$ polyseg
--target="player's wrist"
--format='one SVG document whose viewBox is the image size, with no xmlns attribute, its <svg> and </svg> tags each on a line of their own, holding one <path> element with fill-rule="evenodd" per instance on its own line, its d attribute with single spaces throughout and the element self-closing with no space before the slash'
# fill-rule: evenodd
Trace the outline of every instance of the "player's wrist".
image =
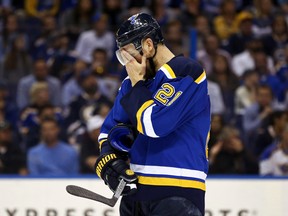
<svg viewBox="0 0 288 216">
<path fill-rule="evenodd" d="M 133 87 L 139 83 L 144 82 L 144 78 L 142 79 L 131 80 L 131 83 L 132 87 Z"/>
</svg>

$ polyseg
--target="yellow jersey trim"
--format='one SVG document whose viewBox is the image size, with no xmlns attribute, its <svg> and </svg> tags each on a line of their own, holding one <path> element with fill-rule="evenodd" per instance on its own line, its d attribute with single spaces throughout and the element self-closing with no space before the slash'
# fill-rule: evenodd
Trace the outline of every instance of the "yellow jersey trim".
<svg viewBox="0 0 288 216">
<path fill-rule="evenodd" d="M 102 145 L 102 144 L 108 139 L 103 139 L 99 141 L 99 147 L 101 151 Z"/>
<path fill-rule="evenodd" d="M 145 185 L 162 186 L 173 186 L 187 188 L 191 188 L 200 189 L 204 191 L 206 190 L 206 186 L 205 183 L 198 181 L 194 180 L 180 179 L 173 178 L 157 177 L 138 176 L 138 182 L 141 184 Z"/>
<path fill-rule="evenodd" d="M 154 103 L 154 101 L 153 100 L 149 100 L 145 102 L 139 109 L 136 114 L 137 124 L 137 130 L 141 133 L 143 134 L 143 128 L 141 120 L 141 117 L 143 113 L 148 107 Z"/>
<path fill-rule="evenodd" d="M 173 70 L 168 64 L 164 64 L 163 66 L 168 72 L 172 78 L 176 78 L 176 76 Z"/>
<path fill-rule="evenodd" d="M 201 83 L 204 79 L 205 81 L 206 76 L 206 72 L 204 70 L 202 73 L 195 81 L 197 84 Z"/>
</svg>

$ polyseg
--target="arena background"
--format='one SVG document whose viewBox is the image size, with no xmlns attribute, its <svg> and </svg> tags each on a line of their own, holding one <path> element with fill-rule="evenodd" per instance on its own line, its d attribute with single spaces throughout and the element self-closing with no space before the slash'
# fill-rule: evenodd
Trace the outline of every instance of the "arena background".
<svg viewBox="0 0 288 216">
<path fill-rule="evenodd" d="M 119 201 L 113 209 L 93 201 L 71 196 L 65 190 L 66 185 L 73 184 L 84 187 L 108 197 L 113 196 L 106 185 L 94 175 L 80 174 L 55 177 L 31 176 L 28 172 L 24 174 L 7 175 L 0 172 L 0 216 L 98 216 L 117 216 Z M 275 176 L 264 177 L 257 174 L 241 173 L 237 175 L 232 175 L 209 174 L 207 181 L 206 212 L 206 216 L 288 216 L 288 179 L 286 170 L 286 177 Z M 5 25 L 8 16 L 17 16 L 20 20 L 19 25 L 25 40 L 27 36 L 34 38 L 30 43 L 31 48 L 24 51 L 31 56 L 32 62 L 39 58 L 43 58 L 51 67 L 51 61 L 56 59 L 58 52 L 51 55 L 51 47 L 45 34 L 41 35 L 41 18 L 29 15 L 29 26 L 22 25 L 25 20 L 25 1 L 2 0 L 0 7 L 0 26 L 1 30 L 0 41 L 0 53 L 1 63 L 0 72 L 1 90 L 7 87 L 12 99 L 12 105 L 16 104 L 16 83 L 8 83 L 7 79 L 14 79 L 4 76 L 4 60 L 8 52 L 3 45 L 7 45 Z M 199 32 L 194 28 L 189 28 L 185 35 L 188 39 L 188 45 L 181 40 L 181 46 L 176 46 L 175 50 L 187 51 L 187 56 L 197 59 L 198 48 L 200 39 Z M 127 1 L 121 1 L 125 6 L 122 12 L 129 9 L 130 3 L 140 10 L 149 11 L 148 3 L 152 5 L 153 1 Z M 261 2 L 265 5 L 268 1 L 246 1 L 236 0 L 237 13 L 244 11 L 246 7 L 254 9 L 256 3 L 261 6 Z M 178 8 L 184 10 L 181 4 L 187 1 L 168 1 L 161 1 L 157 7 L 165 6 L 166 10 Z M 273 5 L 273 9 L 281 9 L 287 21 L 287 1 L 270 1 Z M 13 119 L 8 118 L 4 121 L 10 121 L 17 136 L 20 132 L 20 147 L 24 148 L 22 144 L 22 128 L 18 128 L 18 121 L 16 125 Z M 77 1 L 66 1 L 59 1 L 66 4 L 67 8 L 59 10 L 56 16 L 57 20 L 66 9 L 75 7 Z M 282 53 L 278 56 L 273 56 L 274 65 L 284 64 L 284 69 L 287 62 L 283 63 L 283 57 Z M 74 46 L 67 50 L 66 63 L 75 57 Z M 63 38 L 63 34 L 56 31 L 62 27 L 57 26 L 54 30 L 59 34 L 51 35 L 50 42 L 57 38 Z M 202 11 L 206 1 L 191 1 L 186 2 L 198 2 Z M 230 116 L 225 106 L 226 121 Z M 95 22 L 99 17 L 99 13 L 92 17 Z M 120 82 L 124 77 L 120 77 L 121 69 L 117 75 Z M 214 9 L 218 7 L 220 1 L 215 1 Z M 204 16 L 196 10 L 195 15 L 199 17 Z M 12 59 L 12 63 L 17 63 L 18 58 Z M 210 13 L 219 14 L 210 8 Z M 106 1 L 93 1 L 100 4 Z M 282 48 L 287 47 L 287 40 Z M 84 119 L 85 112 L 80 116 Z M 248 17 L 239 17 L 244 20 Z M 287 103 L 284 108 L 287 112 Z M 168 3 L 172 4 L 166 9 Z M 112 59 L 114 65 L 116 59 Z M 73 142 L 73 136 L 69 141 Z M 100 13 L 103 8 L 99 7 Z M 201 46 L 205 45 L 202 40 Z M 92 108 L 88 107 L 87 112 Z M 46 17 L 51 18 L 51 14 Z M 48 25 L 50 20 L 46 20 Z M 75 40 L 72 35 L 71 40 Z M 276 16 L 277 12 L 272 15 Z M 44 45 L 40 43 L 44 41 Z"/>
</svg>

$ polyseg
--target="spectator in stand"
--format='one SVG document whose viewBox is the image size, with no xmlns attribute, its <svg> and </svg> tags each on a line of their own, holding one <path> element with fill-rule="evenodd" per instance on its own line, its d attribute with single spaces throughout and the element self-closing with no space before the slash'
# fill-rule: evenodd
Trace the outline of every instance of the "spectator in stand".
<svg viewBox="0 0 288 216">
<path fill-rule="evenodd" d="M 220 14 L 216 17 L 213 19 L 214 28 L 218 37 L 222 43 L 223 44 L 227 43 L 228 38 L 233 34 L 237 33 L 239 29 L 238 28 L 237 15 L 236 8 L 236 4 L 234 0 L 225 0 L 221 3 L 220 10 Z"/>
<path fill-rule="evenodd" d="M 91 70 L 94 75 L 99 78 L 99 77 L 106 78 L 104 77 L 113 78 L 119 78 L 119 75 L 117 71 L 116 70 L 117 65 L 112 63 L 109 60 L 108 54 L 106 50 L 102 48 L 97 48 L 93 50 L 92 55 L 92 63 L 90 67 Z"/>
<path fill-rule="evenodd" d="M 26 163 L 26 158 L 25 154 L 24 154 L 16 143 L 13 143 L 12 129 L 11 125 L 7 122 L 3 121 L 0 121 L 0 174 L 18 174 L 25 175 L 27 174 Z"/>
<path fill-rule="evenodd" d="M 35 18 L 40 19 L 48 15 L 49 16 L 56 16 L 59 10 L 60 6 L 60 0 L 50 0 L 46 1 L 36 0 L 25 0 L 25 9 L 28 15 Z"/>
<path fill-rule="evenodd" d="M 249 70 L 245 71 L 242 77 L 243 84 L 237 87 L 236 91 L 235 92 L 235 98 L 234 102 L 235 106 L 236 121 L 236 125 L 242 134 L 243 132 L 243 116 L 246 108 L 250 106 L 254 103 L 256 102 L 256 90 L 260 82 L 260 78 L 258 73 L 254 70 Z"/>
<path fill-rule="evenodd" d="M 46 106 L 51 104 L 51 100 L 50 99 L 48 86 L 46 82 L 37 82 L 32 85 L 30 90 L 29 93 L 29 98 L 30 100 L 28 105 L 24 108 L 23 109 L 20 114 L 20 121 L 19 123 L 20 127 L 20 131 L 23 141 L 24 144 L 23 149 L 29 148 L 28 147 L 36 144 L 35 142 L 27 144 L 26 137 L 28 133 L 32 133 L 32 135 L 34 131 L 31 131 L 31 128 L 38 124 L 38 114 L 42 108 Z"/>
<path fill-rule="evenodd" d="M 176 19 L 177 15 L 179 16 L 179 14 L 175 14 L 175 12 L 171 10 L 171 8 L 167 6 L 167 2 L 164 0 L 154 0 L 156 1 L 151 1 L 149 7 L 152 16 L 156 19 L 160 26 L 165 26 L 171 21 Z M 184 28 L 182 31 L 183 32 Z"/>
<path fill-rule="evenodd" d="M 58 14 L 60 7 L 60 0 L 49 0 L 45 1 L 39 0 L 25 0 L 24 11 L 25 9 L 25 21 L 24 25 L 26 26 L 26 31 L 29 36 L 29 38 L 32 42 L 36 41 L 37 37 L 39 37 L 39 34 L 43 34 L 42 33 L 43 24 L 46 25 L 47 19 L 47 17 L 50 17 L 49 22 L 53 19 L 55 19 L 57 14 Z M 32 53 L 30 55 L 34 56 Z M 42 58 L 44 58 L 43 55 Z"/>
<path fill-rule="evenodd" d="M 21 126 L 22 144 L 23 148 L 27 151 L 32 147 L 36 146 L 40 141 L 40 126 L 42 121 L 46 119 L 52 118 L 56 120 L 61 128 L 60 137 L 62 140 L 66 140 L 66 135 L 63 126 L 63 118 L 60 107 L 55 107 L 49 104 L 40 107 L 36 110 L 31 109 L 26 112 L 22 113 L 21 118 Z"/>
<path fill-rule="evenodd" d="M 29 92 L 32 85 L 36 82 L 43 82 L 43 81 L 48 83 L 49 93 L 49 94 L 51 98 L 51 104 L 56 106 L 60 106 L 61 104 L 61 97 L 60 91 L 61 93 L 61 88 L 59 80 L 53 77 L 49 76 L 48 71 L 48 67 L 44 59 L 39 59 L 34 62 L 34 69 L 33 74 L 24 77 L 20 79 L 17 90 L 17 104 L 19 109 L 23 109 L 25 107 L 29 104 Z"/>
<path fill-rule="evenodd" d="M 283 103 L 285 96 L 284 90 L 286 87 L 281 84 L 284 84 L 280 81 L 279 77 L 274 74 L 274 69 L 272 72 L 268 67 L 268 59 L 269 59 L 264 51 L 260 51 L 255 53 L 254 58 L 255 65 L 255 69 L 258 73 L 260 76 L 260 81 L 262 84 L 266 84 L 270 86 L 276 99 L 279 104 L 280 108 L 281 107 L 281 103 L 278 102 L 282 101 Z M 282 107 L 284 108 L 283 105 L 282 103 Z"/>
<path fill-rule="evenodd" d="M 204 0 L 202 1 L 203 5 L 203 9 L 208 15 L 210 20 L 211 19 L 212 19 L 219 14 L 221 9 L 221 5 L 223 1 L 224 0 Z M 245 0 L 234 0 L 234 1 L 236 5 L 236 9 L 239 10 L 245 7 L 247 4 Z M 248 2 L 250 2 L 249 0 Z"/>
<path fill-rule="evenodd" d="M 197 58 L 202 64 L 205 69 L 207 75 L 209 75 L 213 73 L 212 69 L 215 61 L 215 57 L 218 55 L 221 55 L 226 57 L 228 62 L 230 62 L 231 56 L 230 58 L 230 54 L 226 51 L 220 48 L 220 44 L 218 37 L 214 34 L 210 34 L 206 36 L 203 41 L 204 45 L 204 49 L 198 51 L 197 54 Z"/>
<path fill-rule="evenodd" d="M 245 142 L 247 146 L 248 149 L 252 151 L 254 143 L 256 138 L 257 130 L 263 127 L 267 127 L 267 120 L 268 116 L 272 113 L 274 108 L 273 105 L 273 93 L 271 89 L 268 85 L 262 85 L 264 84 L 257 86 L 256 93 L 256 102 L 251 105 L 245 109 L 243 117 L 243 128 L 245 136 Z"/>
<path fill-rule="evenodd" d="M 181 22 L 178 20 L 173 20 L 169 22 L 168 22 L 165 29 L 164 34 L 165 39 L 165 43 L 170 50 L 177 55 L 182 54 L 187 57 L 189 56 L 189 40 L 187 36 L 187 34 L 183 34 L 183 31 Z"/>
<path fill-rule="evenodd" d="M 262 50 L 257 50 L 254 54 L 253 58 L 255 70 L 259 73 L 260 76 L 267 75 L 274 75 L 275 73 L 275 68 L 273 67 L 269 67 L 269 60 L 272 60 L 272 58 L 265 53 L 264 50 L 260 49 Z"/>
<path fill-rule="evenodd" d="M 0 59 L 2 59 L 6 53 L 7 53 L 11 50 L 13 42 L 18 35 L 21 34 L 20 28 L 19 25 L 19 21 L 17 15 L 12 13 L 8 13 L 6 17 L 5 15 L 3 18 L 3 29 L 0 35 Z"/>
<path fill-rule="evenodd" d="M 272 27 L 272 34 L 270 34 L 263 38 L 263 43 L 266 54 L 273 57 L 274 63 L 277 68 L 277 65 L 281 65 L 285 60 L 285 46 L 287 46 L 288 42 L 288 27 L 285 18 L 282 14 L 278 14 L 273 18 Z"/>
<path fill-rule="evenodd" d="M 126 10 L 124 9 L 122 16 L 121 22 L 122 21 L 127 19 L 134 14 L 139 13 L 143 13 L 141 12 L 147 13 L 151 13 L 151 12 L 147 6 L 147 0 L 128 0 L 125 7 L 126 9 Z"/>
<path fill-rule="evenodd" d="M 81 148 L 80 155 L 81 172 L 84 173 L 95 173 L 94 166 L 95 162 L 97 159 L 99 155 L 99 148 L 98 137 L 100 134 L 100 129 L 104 121 L 103 117 L 99 115 L 95 115 L 88 119 L 87 124 L 87 129 L 85 133 L 81 136 L 80 141 Z"/>
<path fill-rule="evenodd" d="M 278 5 L 279 5 L 281 10 L 284 14 L 286 22 L 288 23 L 288 1 L 286 0 L 277 0 Z"/>
<path fill-rule="evenodd" d="M 24 108 L 23 112 L 25 112 L 25 109 L 40 109 L 44 106 L 48 104 L 51 104 L 51 97 L 49 93 L 49 90 L 48 83 L 44 81 L 40 82 L 34 82 L 29 90 L 29 104 Z"/>
<path fill-rule="evenodd" d="M 214 60 L 213 70 L 212 68 L 213 73 L 209 75 L 209 79 L 219 84 L 221 91 L 221 92 L 225 107 L 224 120 L 233 123 L 234 117 L 234 101 L 235 91 L 236 89 L 239 85 L 239 81 L 238 79 L 232 71 L 228 61 L 226 57 L 222 55 L 216 55 L 213 60 Z"/>
<path fill-rule="evenodd" d="M 259 129 L 256 136 L 255 147 L 253 152 L 257 157 L 261 155 L 266 148 L 273 143 L 277 143 L 279 141 L 282 134 L 288 122 L 288 117 L 286 112 L 284 111 L 274 111 L 269 115 L 268 120 L 268 127 L 264 127 Z"/>
<path fill-rule="evenodd" d="M 272 30 L 271 26 L 273 17 L 274 17 L 277 12 L 276 8 L 275 8 L 273 3 L 272 0 L 254 0 L 253 3 L 254 3 L 254 7 L 252 11 L 254 13 L 253 26 L 253 31 L 255 36 L 259 38 L 259 37 L 263 37 L 267 35 L 271 34 Z"/>
<path fill-rule="evenodd" d="M 73 50 L 74 46 L 71 41 L 69 35 L 68 35 L 64 33 L 57 32 L 51 39 L 49 47 L 47 51 L 48 62 L 50 66 L 50 75 L 55 77 L 59 79 L 61 82 L 61 84 L 65 83 L 69 77 L 69 71 L 72 67 L 76 60 L 75 54 Z"/>
<path fill-rule="evenodd" d="M 31 175 L 68 175 L 77 174 L 79 171 L 79 160 L 77 152 L 68 144 L 62 141 L 58 138 L 60 131 L 59 125 L 55 119 L 46 119 L 41 122 L 41 135 L 42 141 L 36 146 L 30 149 L 28 153 L 28 170 Z"/>
<path fill-rule="evenodd" d="M 12 9 L 13 11 L 12 2 L 11 0 L 2 0 L 1 3 L 0 7 L 1 11 L 1 13 L 5 13 L 4 14 L 7 12 L 10 12 Z"/>
<path fill-rule="evenodd" d="M 198 15 L 200 15 L 201 8 L 201 4 L 200 0 L 184 0 L 183 3 L 183 8 L 179 15 L 178 20 L 181 22 L 186 33 L 188 33 L 191 27 L 194 27 L 196 23 L 196 19 Z"/>
<path fill-rule="evenodd" d="M 90 69 L 93 75 L 97 76 L 97 83 L 101 92 L 112 101 L 113 101 L 117 93 L 120 86 L 120 79 L 118 71 L 116 69 L 115 65 L 110 63 L 109 61 L 106 50 L 100 48 L 96 48 L 93 52 L 92 57 L 93 55 L 93 62 L 91 65 Z"/>
<path fill-rule="evenodd" d="M 1 80 L 0 81 L 0 121 L 7 122 L 11 125 L 15 135 L 19 134 L 18 133 L 18 117 L 19 119 L 18 113 L 19 115 L 18 110 L 15 103 L 12 100 L 11 102 L 10 92 L 7 86 L 8 85 Z"/>
<path fill-rule="evenodd" d="M 240 137 L 240 132 L 236 128 L 230 127 L 225 127 L 220 134 L 218 142 L 214 145 L 210 151 L 209 161 L 210 165 L 209 172 L 217 174 L 258 174 L 258 162 L 249 151 L 247 151 Z"/>
<path fill-rule="evenodd" d="M 238 87 L 237 87 L 235 95 L 235 114 L 238 115 L 242 116 L 244 113 L 246 108 L 256 102 L 256 91 L 258 84 L 259 86 L 260 79 L 259 74 L 254 70 L 246 70 L 242 76 L 243 84 Z"/>
<path fill-rule="evenodd" d="M 280 98 L 280 102 L 286 105 L 287 108 L 288 106 L 288 45 L 286 45 L 285 48 L 284 52 L 285 54 L 285 60 L 280 66 L 279 64 L 277 69 L 276 67 L 277 72 L 276 73 L 277 77 L 278 77 L 282 84 L 280 84 L 284 87 L 283 92 L 284 98 Z"/>
<path fill-rule="evenodd" d="M 99 90 L 97 82 L 97 78 L 90 71 L 86 71 L 83 73 L 81 73 L 80 80 L 80 84 L 83 90 L 82 94 L 75 98 L 69 105 L 65 112 L 65 125 L 67 129 L 69 138 L 71 139 L 69 143 L 77 144 L 74 138 L 79 134 L 83 132 L 83 128 L 90 117 L 94 115 L 94 113 L 99 113 L 98 110 L 102 108 L 102 103 L 111 108 L 113 103 L 105 96 Z"/>
<path fill-rule="evenodd" d="M 95 12 L 95 6 L 93 0 L 80 0 L 76 3 L 75 7 L 68 9 L 61 15 L 60 14 L 60 19 L 59 23 L 62 30 L 69 34 L 69 35 L 72 40 L 72 41 L 76 41 L 81 32 L 85 31 L 91 28 L 92 24 L 92 19 Z"/>
<path fill-rule="evenodd" d="M 53 40 L 57 34 L 58 28 L 57 30 L 57 25 L 56 18 L 53 16 L 49 16 L 47 15 L 41 19 L 41 27 L 38 29 L 42 30 L 40 32 L 33 41 L 32 48 L 32 55 L 34 59 L 41 58 L 48 60 L 51 55 L 53 55 Z"/>
<path fill-rule="evenodd" d="M 237 23 L 239 30 L 237 33 L 231 35 L 229 39 L 228 38 L 228 43 L 226 47 L 227 51 L 233 56 L 238 54 L 244 51 L 245 49 L 245 44 L 249 41 L 254 38 L 253 31 L 252 32 L 253 15 L 247 11 L 243 11 L 238 14 L 237 19 Z"/>
<path fill-rule="evenodd" d="M 208 148 L 209 152 L 218 141 L 219 139 L 219 137 L 222 131 L 225 126 L 224 119 L 223 121 L 223 116 L 220 114 L 212 114 L 211 117 L 211 123 L 210 138 L 208 142 Z"/>
<path fill-rule="evenodd" d="M 108 30 L 108 19 L 107 15 L 103 14 L 96 13 L 93 17 L 93 29 L 91 30 L 85 31 L 80 35 L 76 45 L 76 51 L 79 58 L 87 63 L 92 63 L 92 53 L 95 48 L 102 48 L 106 50 L 109 58 L 110 60 L 112 57 L 115 46 L 115 38 L 112 32 Z"/>
<path fill-rule="evenodd" d="M 205 49 L 204 48 L 204 38 L 211 34 L 211 29 L 208 18 L 205 15 L 201 14 L 198 17 L 197 15 L 196 21 L 195 28 L 197 32 L 197 50 Z"/>
<path fill-rule="evenodd" d="M 270 146 L 266 148 L 264 152 L 262 153 L 259 164 L 260 170 L 260 175 L 271 176 L 288 176 L 288 153 L 287 155 L 288 149 L 288 126 L 287 124 L 281 135 L 281 137 L 279 141 L 270 145 Z"/>
<path fill-rule="evenodd" d="M 238 77 L 241 77 L 246 70 L 250 70 L 255 68 L 255 64 L 254 57 L 256 53 L 262 50 L 263 50 L 263 45 L 261 40 L 260 39 L 252 38 L 252 39 L 247 41 L 245 45 L 245 50 L 242 52 L 234 56 L 231 63 L 232 64 L 232 68 L 235 73 Z M 271 57 L 268 57 L 267 63 L 270 70 L 273 71 L 274 67 L 273 61 Z"/>
<path fill-rule="evenodd" d="M 18 83 L 21 78 L 31 73 L 32 71 L 32 61 L 31 57 L 27 51 L 28 45 L 25 40 L 25 36 L 23 35 L 17 35 L 14 39 L 12 43 L 11 50 L 7 52 L 7 53 L 4 59 L 3 58 L 2 66 L 0 69 L 0 77 L 5 80 L 9 87 L 14 91 L 17 86 Z"/>
<path fill-rule="evenodd" d="M 62 104 L 64 108 L 68 106 L 72 101 L 73 100 L 82 93 L 83 90 L 82 89 L 79 82 L 80 80 L 81 73 L 87 70 L 87 64 L 83 61 L 79 59 L 74 63 L 73 67 L 72 76 L 66 83 L 65 82 L 62 88 Z"/>
<path fill-rule="evenodd" d="M 119 0 L 102 0 L 102 11 L 103 13 L 108 15 L 109 21 L 109 25 L 110 29 L 112 32 L 116 32 L 117 28 L 121 22 L 121 16 L 123 12 L 123 1 Z"/>
<path fill-rule="evenodd" d="M 224 114 L 225 110 L 225 107 L 222 94 L 221 89 L 218 83 L 210 80 L 208 80 L 208 93 L 210 97 L 211 109 L 211 114 Z"/>
</svg>

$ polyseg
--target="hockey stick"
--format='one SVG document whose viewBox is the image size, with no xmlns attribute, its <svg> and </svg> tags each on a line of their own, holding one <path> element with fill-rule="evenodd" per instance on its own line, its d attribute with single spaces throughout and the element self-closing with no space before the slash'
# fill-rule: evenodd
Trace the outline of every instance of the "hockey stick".
<svg viewBox="0 0 288 216">
<path fill-rule="evenodd" d="M 69 194 L 80 197 L 89 199 L 103 203 L 109 206 L 114 207 L 117 201 L 124 189 L 126 185 L 126 182 L 123 180 L 125 179 L 121 179 L 119 184 L 118 185 L 116 190 L 113 195 L 111 199 L 107 198 L 103 196 L 81 187 L 73 185 L 70 185 L 66 186 L 66 190 Z"/>
</svg>

